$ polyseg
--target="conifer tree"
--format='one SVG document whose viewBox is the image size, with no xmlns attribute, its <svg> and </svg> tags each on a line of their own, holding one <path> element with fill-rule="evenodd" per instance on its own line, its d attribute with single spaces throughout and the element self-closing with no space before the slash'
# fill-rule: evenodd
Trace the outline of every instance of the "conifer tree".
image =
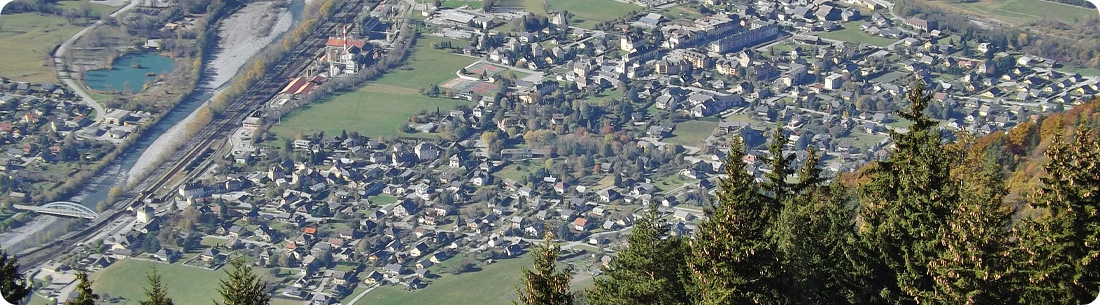
<svg viewBox="0 0 1100 305">
<path fill-rule="evenodd" d="M 958 199 L 957 188 L 950 176 L 950 162 L 944 154 L 941 139 L 933 121 L 922 114 L 932 97 L 925 93 L 923 82 L 907 95 L 910 104 L 910 111 L 897 113 L 913 123 L 907 134 L 890 131 L 896 142 L 896 150 L 887 160 L 865 168 L 862 179 L 867 180 L 858 187 L 861 210 L 860 239 L 858 243 L 858 269 L 868 279 L 873 279 L 862 295 L 865 302 L 885 304 L 913 304 L 932 299 L 934 285 L 928 269 L 930 264 L 944 247 L 940 241 L 952 211 L 952 206 Z"/>
<path fill-rule="evenodd" d="M 247 264 L 243 257 L 238 257 L 231 260 L 230 263 L 232 270 L 225 270 L 230 278 L 219 280 L 219 293 L 222 297 L 222 301 L 220 305 L 265 305 L 270 303 L 270 296 L 267 291 L 267 283 L 252 272 L 252 267 Z M 219 305 L 216 301 L 215 305 Z"/>
<path fill-rule="evenodd" d="M 1021 286 L 1021 303 L 1080 304 L 1095 298 L 1100 291 L 1100 243 L 1100 167 L 1100 140 L 1094 127 L 1080 126 L 1071 141 L 1057 133 L 1046 154 L 1050 161 L 1044 166 L 1048 176 L 1043 179 L 1043 185 L 1031 199 L 1032 206 L 1046 210 L 1046 216 L 1033 220 L 1025 220 L 1020 230 L 1018 253 L 1020 257 L 1017 268 L 1021 270 L 1023 279 L 1017 285 Z"/>
<path fill-rule="evenodd" d="M 29 295 L 31 291 L 29 283 L 18 270 L 19 266 L 17 259 L 13 256 L 9 256 L 6 251 L 0 249 L 0 291 L 4 300 L 6 300 L 10 303 L 14 304 L 18 303 Z"/>
<path fill-rule="evenodd" d="M 686 244 L 679 238 L 669 237 L 669 227 L 660 220 L 656 205 L 652 205 L 644 216 L 636 221 L 628 238 L 629 247 L 619 253 L 617 257 L 605 271 L 603 276 L 595 279 L 595 288 L 588 293 L 589 303 L 595 305 L 660 304 L 691 304 L 687 290 L 690 280 L 690 272 L 686 266 Z"/>
<path fill-rule="evenodd" d="M 768 161 L 771 166 L 771 172 L 765 175 L 766 180 L 763 186 L 772 197 L 772 208 L 778 209 L 781 202 L 789 197 L 792 193 L 796 193 L 791 184 L 787 183 L 787 178 L 795 173 L 791 169 L 791 164 L 794 160 L 794 154 L 788 155 L 783 154 L 783 146 L 787 146 L 788 140 L 787 135 L 783 135 L 783 128 L 777 127 L 772 135 L 772 140 L 771 145 L 768 145 L 768 153 L 772 154 Z"/>
<path fill-rule="evenodd" d="M 100 296 L 92 291 L 92 281 L 88 279 L 88 274 L 82 271 L 76 273 L 76 278 L 78 282 L 76 289 L 78 293 L 76 298 L 65 303 L 67 305 L 94 305 Z"/>
<path fill-rule="evenodd" d="M 1010 299 L 1010 289 L 1007 289 L 1009 268 L 1007 228 L 1011 218 L 1011 210 L 1004 204 L 1005 188 L 1000 178 L 1002 168 L 994 159 L 989 157 L 985 149 L 974 149 L 971 136 L 966 136 L 946 150 L 947 155 L 958 161 L 952 168 L 952 178 L 960 183 L 960 196 L 941 238 L 944 247 L 937 258 L 933 259 L 929 267 L 935 286 L 934 302 L 941 304 L 989 304 L 1004 303 Z"/>
<path fill-rule="evenodd" d="M 560 252 L 560 247 L 552 243 L 552 236 L 549 232 L 545 234 L 544 243 L 532 251 L 533 262 L 533 270 L 525 268 L 522 269 L 524 285 L 522 289 L 516 288 L 519 301 L 512 304 L 537 305 L 573 305 L 574 296 L 569 287 L 572 276 L 571 269 L 557 270 L 556 262 Z"/>
<path fill-rule="evenodd" d="M 765 175 L 765 179 L 764 189 L 773 199 L 770 204 L 771 208 L 778 210 L 782 201 L 786 200 L 792 193 L 798 191 L 792 189 L 793 186 L 787 183 L 786 179 L 795 172 L 791 168 L 791 164 L 795 158 L 795 154 L 785 155 L 783 149 L 789 141 L 787 137 L 782 132 L 782 127 L 777 127 L 773 135 L 773 140 L 769 147 L 771 171 Z"/>
<path fill-rule="evenodd" d="M 849 304 L 854 301 L 851 264 L 847 258 L 850 245 L 854 237 L 854 208 L 846 187 L 838 183 L 827 186 L 823 185 L 825 180 L 818 165 L 820 157 L 810 148 L 806 162 L 799 172 L 800 180 L 794 188 L 803 190 L 786 201 L 777 221 L 777 250 L 781 253 L 784 270 L 783 289 L 788 301 L 798 304 Z"/>
<path fill-rule="evenodd" d="M 161 278 L 154 265 L 151 273 L 147 277 L 149 287 L 145 289 L 145 294 L 148 300 L 140 301 L 140 305 L 175 305 L 171 298 L 167 296 L 167 290 L 161 280 Z"/>
<path fill-rule="evenodd" d="M 709 217 L 700 223 L 691 248 L 692 254 L 689 258 L 695 288 L 698 292 L 696 304 L 730 304 L 777 303 L 781 295 L 777 289 L 779 265 L 772 240 L 766 235 L 771 224 L 768 220 L 773 218 L 771 209 L 764 207 L 768 199 L 762 195 L 760 187 L 747 171 L 742 159 L 744 155 L 740 141 L 736 141 L 731 149 L 725 164 L 726 177 L 721 180 L 719 185 L 717 206 L 705 211 Z"/>
</svg>

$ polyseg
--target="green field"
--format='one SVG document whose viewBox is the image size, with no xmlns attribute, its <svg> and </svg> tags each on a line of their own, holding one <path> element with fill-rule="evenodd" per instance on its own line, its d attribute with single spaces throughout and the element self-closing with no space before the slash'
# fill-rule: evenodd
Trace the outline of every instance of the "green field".
<svg viewBox="0 0 1100 305">
<path fill-rule="evenodd" d="M 425 134 L 407 134 L 400 131 L 400 127 L 421 110 L 434 111 L 438 108 L 445 112 L 456 105 L 468 103 L 465 101 L 421 96 L 414 91 L 410 94 L 380 93 L 374 91 L 374 86 L 368 86 L 351 92 L 317 101 L 286 116 L 272 131 L 278 136 L 285 139 L 293 138 L 298 131 L 308 134 L 320 131 L 330 134 L 339 134 L 341 130 L 356 131 L 362 135 L 372 137 L 420 136 Z"/>
<path fill-rule="evenodd" d="M 405 291 L 403 286 L 386 285 L 378 288 L 367 295 L 354 305 L 385 305 L 408 304 L 438 304 L 444 300 L 450 305 L 461 305 L 465 304 L 476 305 L 508 304 L 515 299 L 515 286 L 520 285 L 521 267 L 531 268 L 531 259 L 526 256 L 522 258 L 503 260 L 496 263 L 481 267 L 481 271 L 456 275 L 446 274 L 435 280 L 424 289 L 412 292 Z"/>
<path fill-rule="evenodd" d="M 529 175 L 533 172 L 538 170 L 538 168 L 542 168 L 541 164 L 534 166 L 522 166 L 522 170 L 517 169 L 517 165 L 510 165 L 494 174 L 502 179 L 511 179 L 514 181 L 519 182 L 521 178 Z M 531 163 L 534 165 L 535 163 Z"/>
<path fill-rule="evenodd" d="M 661 14 L 667 18 L 673 19 L 677 19 L 681 18 L 689 20 L 700 18 L 703 16 L 697 9 L 691 7 L 685 6 L 674 6 L 674 7 L 661 11 Z"/>
<path fill-rule="evenodd" d="M 1093 15 L 1094 9 L 1041 0 L 985 0 L 971 3 L 953 3 L 949 5 L 980 15 L 994 17 L 1006 21 L 1019 23 L 1036 21 L 1044 17 L 1053 17 L 1059 20 L 1066 21 L 1082 20 Z"/>
<path fill-rule="evenodd" d="M 450 40 L 453 48 L 460 48 L 469 43 L 460 41 L 431 36 L 424 36 L 418 39 L 411 55 L 407 60 L 405 66 L 389 73 L 380 79 L 369 84 L 379 84 L 415 89 L 428 86 L 432 84 L 439 84 L 456 77 L 455 72 L 477 60 L 473 58 L 453 54 L 446 50 L 431 48 L 432 44 Z"/>
<path fill-rule="evenodd" d="M 717 122 L 697 121 L 686 121 L 676 125 L 673 131 L 673 136 L 662 140 L 665 142 L 687 146 L 696 146 L 700 145 L 702 141 L 714 133 L 717 127 Z"/>
<path fill-rule="evenodd" d="M 621 91 L 615 90 L 605 90 L 594 95 L 588 97 L 583 100 L 590 105 L 599 105 L 601 101 L 606 100 L 616 100 L 621 99 L 624 95 Z"/>
<path fill-rule="evenodd" d="M 391 204 L 397 201 L 398 199 L 399 198 L 389 195 L 377 195 L 375 196 L 369 197 L 370 202 L 373 204 L 378 205 L 382 205 Z"/>
<path fill-rule="evenodd" d="M 1083 76 L 1100 76 L 1100 69 L 1088 68 L 1075 68 L 1070 71 L 1075 72 L 1080 74 Z"/>
<path fill-rule="evenodd" d="M 481 1 L 467 0 L 448 0 L 442 2 L 442 7 L 447 8 L 457 8 L 462 6 L 467 5 L 472 9 L 481 9 L 482 5 Z"/>
<path fill-rule="evenodd" d="M 388 73 L 381 78 L 353 91 L 322 99 L 287 115 L 272 131 L 281 138 L 293 138 L 297 132 L 311 133 L 323 131 L 329 134 L 336 134 L 342 130 L 356 131 L 365 136 L 377 137 L 418 136 L 434 137 L 434 135 L 402 133 L 399 128 L 412 116 L 422 111 L 449 110 L 455 105 L 469 103 L 465 101 L 429 97 L 419 94 L 419 88 L 442 83 L 455 77 L 454 73 L 463 67 L 475 61 L 471 58 L 455 55 L 443 50 L 432 49 L 431 44 L 441 42 L 444 38 L 430 37 L 418 40 L 406 67 Z M 455 47 L 462 46 L 458 42 L 454 42 Z"/>
<path fill-rule="evenodd" d="M 222 270 L 214 271 L 174 264 L 169 265 L 127 258 L 91 275 L 93 282 L 93 290 L 100 295 L 108 294 L 112 297 L 125 297 L 129 304 L 136 304 L 140 300 L 144 300 L 144 288 L 146 288 L 146 276 L 150 271 L 152 266 L 156 266 L 157 270 L 168 290 L 168 294 L 177 305 L 209 305 L 214 297 L 218 296 L 217 292 L 218 280 L 226 276 Z"/>
<path fill-rule="evenodd" d="M 4 64 L 0 66 L 0 76 L 7 77 L 17 80 L 32 82 L 57 82 L 56 73 L 47 63 L 51 62 L 50 54 L 54 48 L 82 28 L 77 25 L 69 25 L 63 17 L 34 13 L 22 13 L 18 14 L 5 14 L 0 24 L 0 52 L 4 57 Z"/>
<path fill-rule="evenodd" d="M 858 21 L 841 23 L 844 29 L 830 32 L 816 32 L 817 35 L 823 38 L 833 39 L 857 43 L 863 43 L 876 46 L 884 47 L 894 42 L 895 40 L 868 34 L 859 29 L 860 21 Z"/>
<path fill-rule="evenodd" d="M 586 28 L 591 28 L 597 23 L 615 19 L 623 16 L 632 11 L 640 11 L 644 9 L 637 5 L 624 3 L 611 0 L 506 0 L 500 5 L 508 7 L 521 7 L 525 10 L 537 15 L 546 15 L 548 10 L 557 11 L 568 11 L 574 16 L 570 24 Z"/>
<path fill-rule="evenodd" d="M 88 2 L 89 4 L 88 8 L 92 11 L 97 13 L 101 16 L 104 15 L 108 15 L 121 8 L 122 7 L 114 7 L 102 4 L 92 3 L 88 1 L 74 0 L 66 0 L 64 1 L 58 1 L 57 4 L 60 7 L 64 9 L 69 9 L 78 11 L 82 11 L 82 6 L 84 2 Z"/>
</svg>

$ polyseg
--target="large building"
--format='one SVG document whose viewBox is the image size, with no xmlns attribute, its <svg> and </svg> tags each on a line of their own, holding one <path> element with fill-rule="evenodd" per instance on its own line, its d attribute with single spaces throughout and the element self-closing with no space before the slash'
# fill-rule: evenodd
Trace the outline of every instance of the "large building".
<svg viewBox="0 0 1100 305">
<path fill-rule="evenodd" d="M 774 24 L 769 24 L 748 31 L 737 33 L 713 42 L 708 45 L 708 51 L 716 53 L 725 53 L 735 51 L 776 38 L 779 33 L 779 27 Z"/>
</svg>

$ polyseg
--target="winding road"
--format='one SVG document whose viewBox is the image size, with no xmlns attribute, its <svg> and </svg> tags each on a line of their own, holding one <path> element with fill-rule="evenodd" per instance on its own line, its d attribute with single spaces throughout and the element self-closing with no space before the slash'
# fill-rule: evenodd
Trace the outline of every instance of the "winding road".
<svg viewBox="0 0 1100 305">
<path fill-rule="evenodd" d="M 55 66 L 60 80 L 77 94 L 81 97 L 83 103 L 92 108 L 96 111 L 95 122 L 101 122 L 105 119 L 106 112 L 103 106 L 86 92 L 83 87 L 79 85 L 73 80 L 68 71 L 61 70 L 66 66 L 64 60 L 64 55 L 71 47 L 75 41 L 87 33 L 105 23 L 101 20 L 83 29 L 62 43 L 55 51 L 53 55 Z M 114 18 L 136 7 L 140 4 L 139 0 L 131 0 L 129 4 L 110 14 L 110 17 Z"/>
</svg>

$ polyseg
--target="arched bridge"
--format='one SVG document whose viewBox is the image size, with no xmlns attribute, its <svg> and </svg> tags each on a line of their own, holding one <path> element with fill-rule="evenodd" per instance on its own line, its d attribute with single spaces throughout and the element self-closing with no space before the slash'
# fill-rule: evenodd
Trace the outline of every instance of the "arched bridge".
<svg viewBox="0 0 1100 305">
<path fill-rule="evenodd" d="M 83 218 L 90 219 L 94 219 L 99 216 L 97 212 L 82 205 L 80 203 L 67 201 L 58 201 L 39 206 L 33 206 L 16 204 L 12 206 L 17 209 L 34 211 L 41 214 L 45 214 L 59 216 Z"/>
</svg>

